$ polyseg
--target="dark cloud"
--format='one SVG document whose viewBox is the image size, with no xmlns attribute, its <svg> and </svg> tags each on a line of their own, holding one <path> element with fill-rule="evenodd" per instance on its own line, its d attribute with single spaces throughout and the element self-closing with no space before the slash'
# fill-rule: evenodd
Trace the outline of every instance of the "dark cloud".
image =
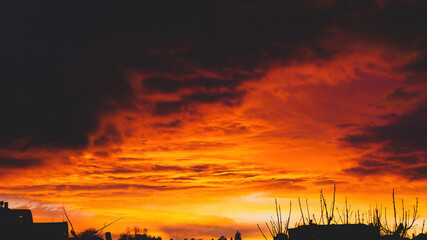
<svg viewBox="0 0 427 240">
<path fill-rule="evenodd" d="M 393 175 L 402 177 L 411 180 L 421 180 L 427 178 L 427 175 L 424 175 L 423 169 L 427 162 L 426 153 L 425 151 L 415 151 L 411 153 L 406 152 L 402 153 L 397 153 L 394 151 L 388 151 L 388 149 L 380 149 L 353 160 L 355 161 L 355 166 L 343 170 L 344 173 L 362 178 L 367 176 L 386 175 Z"/>
<path fill-rule="evenodd" d="M 177 82 L 167 78 L 153 78 L 145 80 L 143 84 L 148 91 L 175 92 L 183 88 L 195 87 L 208 89 L 216 88 L 234 89 L 243 81 L 232 72 L 245 69 L 247 76 L 254 76 L 254 69 L 272 62 L 291 58 L 299 45 L 311 47 L 323 57 L 331 54 L 311 40 L 322 34 L 321 27 L 325 20 L 313 22 L 305 19 L 304 9 L 294 7 L 290 8 L 284 3 L 273 2 L 269 4 L 204 2 L 194 1 L 183 3 L 171 1 L 164 3 L 130 2 L 118 4 L 105 3 L 101 4 L 90 3 L 62 2 L 47 4 L 28 1 L 27 5 L 9 2 L 3 15 L 3 37 L 0 41 L 2 61 L 0 77 L 3 83 L 0 94 L 2 117 L 0 121 L 1 132 L 0 145 L 4 147 L 19 140 L 23 148 L 41 145 L 73 148 L 86 147 L 89 143 L 88 135 L 98 130 L 99 121 L 103 114 L 115 112 L 123 108 L 132 107 L 133 90 L 127 82 L 124 74 L 126 69 L 137 69 L 143 72 L 158 72 L 178 75 L 194 73 L 195 68 L 224 73 L 232 78 L 225 80 L 210 78 L 191 78 Z M 187 101 L 208 103 L 219 102 L 232 106 L 238 103 L 243 94 L 231 91 L 226 93 L 196 93 L 187 97 L 184 101 L 155 103 L 155 114 L 162 115 L 183 111 Z M 325 14 L 311 9 L 310 15 L 317 16 Z"/>
<path fill-rule="evenodd" d="M 414 111 L 402 115 L 385 125 L 377 126 L 367 126 L 363 128 L 361 134 L 355 134 L 346 136 L 343 141 L 355 147 L 358 147 L 374 143 L 379 144 L 383 144 L 384 146 L 383 150 L 396 153 L 407 152 L 425 151 L 427 148 L 427 134 L 423 134 L 427 132 L 427 102 L 421 105 Z"/>
<path fill-rule="evenodd" d="M 346 173 L 355 176 L 364 177 L 362 176 L 375 175 L 380 173 L 384 173 L 384 171 L 382 169 L 376 168 L 358 167 L 354 167 L 343 170 Z"/>
<path fill-rule="evenodd" d="M 158 165 L 154 165 L 151 169 L 151 171 L 184 171 L 185 168 L 178 166 L 172 166 Z"/>
<path fill-rule="evenodd" d="M 238 171 L 231 171 L 225 166 L 218 165 L 214 164 L 199 164 L 186 166 L 184 165 L 166 165 L 156 164 L 152 166 L 142 165 L 137 165 L 131 164 L 123 165 L 114 165 L 111 166 L 106 169 L 102 169 L 98 167 L 94 166 L 95 171 L 86 171 L 89 173 L 94 174 L 111 173 L 115 174 L 138 173 L 150 173 L 150 177 L 155 172 L 168 172 L 188 174 L 192 175 L 192 177 L 197 176 L 207 175 L 214 176 L 225 176 L 230 175 L 241 176 L 245 176 L 247 175 Z M 161 176 L 161 181 L 168 180 L 170 177 Z M 85 166 L 87 168 L 89 167 Z"/>
<path fill-rule="evenodd" d="M 260 175 L 247 173 L 242 173 L 238 171 L 225 171 L 223 172 L 215 172 L 215 175 L 213 175 L 217 177 L 234 178 L 251 178 L 259 176 Z"/>
<path fill-rule="evenodd" d="M 367 176 L 385 174 L 383 173 L 394 174 L 399 174 L 395 169 L 400 169 L 396 164 L 392 162 L 388 162 L 384 159 L 376 156 L 372 154 L 366 154 L 360 158 L 354 159 L 357 164 L 353 167 L 348 168 L 343 170 L 344 173 L 362 178 Z"/>
<path fill-rule="evenodd" d="M 390 113 L 390 114 L 381 115 L 380 118 L 386 120 L 390 121 L 391 120 L 395 120 L 399 117 L 398 115 L 394 113 Z"/>
<path fill-rule="evenodd" d="M 191 91 L 191 94 L 182 94 L 179 101 L 159 101 L 154 104 L 154 113 L 158 115 L 166 115 L 181 112 L 189 109 L 189 106 L 199 103 L 221 103 L 230 107 L 238 105 L 242 102 L 245 92 L 236 88 L 244 81 L 244 76 L 235 75 L 230 79 L 208 78 L 193 78 L 173 79 L 169 77 L 161 76 L 151 77 L 142 81 L 143 87 L 148 94 L 159 93 L 177 93 L 182 89 L 186 89 Z"/>
<path fill-rule="evenodd" d="M 120 161 L 150 161 L 154 159 L 148 158 L 143 158 L 127 157 L 121 157 L 117 159 Z"/>
<path fill-rule="evenodd" d="M 200 150 L 217 148 L 230 147 L 236 145 L 232 143 L 228 143 L 213 141 L 190 141 L 188 142 L 187 142 L 176 144 L 175 149 L 178 150 L 184 150 L 188 151 L 195 150 Z"/>
<path fill-rule="evenodd" d="M 201 103 L 221 103 L 224 105 L 231 107 L 240 105 L 242 102 L 246 91 L 238 90 L 240 91 L 224 92 L 202 92 L 186 95 L 181 96 L 181 100 L 177 101 L 159 101 L 154 104 L 154 114 L 162 116 L 177 113 L 184 111 L 189 111 L 193 105 Z"/>
<path fill-rule="evenodd" d="M 346 15 L 341 22 L 335 23 L 343 28 L 347 28 L 347 32 L 351 34 L 355 38 L 368 40 L 372 43 L 381 43 L 397 47 L 403 50 L 420 50 L 427 46 L 427 45 L 421 46 L 418 43 L 421 36 L 425 35 L 423 28 L 417 23 L 422 22 L 427 20 L 427 16 L 423 12 L 423 8 L 427 7 L 427 3 L 423 1 L 388 1 L 383 4 L 379 5 L 377 1 L 340 1 L 334 6 L 338 8 L 343 9 Z"/>
<path fill-rule="evenodd" d="M 422 159 L 418 156 L 414 154 L 410 155 L 401 155 L 386 157 L 384 159 L 389 162 L 396 162 L 408 165 L 410 164 L 414 164 L 419 163 Z"/>
<path fill-rule="evenodd" d="M 387 124 L 379 126 L 365 126 L 360 133 L 347 136 L 341 140 L 353 147 L 370 149 L 373 144 L 378 145 L 379 148 L 355 160 L 356 166 L 344 170 L 345 173 L 361 177 L 371 175 L 385 174 L 384 173 L 397 175 L 409 179 L 416 180 L 424 178 L 423 172 L 423 168 L 419 168 L 418 165 L 425 164 L 427 160 L 425 157 L 427 153 L 427 136 L 423 133 L 427 132 L 427 103 L 423 103 L 415 110 L 399 116 L 393 116 Z"/>
<path fill-rule="evenodd" d="M 114 124 L 109 124 L 105 127 L 103 135 L 94 140 L 93 144 L 97 146 L 105 146 L 111 144 L 119 144 L 123 142 L 122 135 L 121 133 Z"/>
<path fill-rule="evenodd" d="M 103 151 L 98 151 L 94 153 L 95 156 L 100 157 L 105 157 L 103 158 L 109 157 L 109 152 Z"/>
<path fill-rule="evenodd" d="M 97 130 L 99 119 L 101 114 L 115 111 L 129 106 L 133 90 L 127 83 L 122 69 L 112 62 L 102 59 L 93 47 L 96 43 L 94 37 L 86 36 L 85 31 L 90 30 L 76 17 L 72 17 L 72 9 L 67 10 L 66 6 L 44 6 L 37 3 L 27 3 L 25 7 L 14 5 L 4 7 L 9 10 L 3 16 L 3 21 L 7 27 L 4 32 L 5 37 L 0 41 L 1 49 L 2 63 L 0 71 L 2 82 L 0 93 L 0 110 L 3 116 L 0 120 L 0 145 L 5 146 L 18 139 L 27 139 L 21 148 L 26 148 L 39 145 L 47 145 L 73 148 L 84 147 L 89 144 L 88 135 Z M 55 11 L 52 7 L 59 7 Z"/>
<path fill-rule="evenodd" d="M 175 80 L 168 77 L 152 77 L 147 79 L 143 80 L 142 84 L 145 90 L 151 93 L 161 92 L 162 93 L 177 93 L 179 90 L 184 89 L 198 88 L 207 89 L 219 89 L 217 88 L 235 89 L 243 80 L 237 77 L 232 79 L 204 78 L 194 78 L 179 80 Z"/>
<path fill-rule="evenodd" d="M 176 120 L 169 122 L 165 123 L 161 122 L 155 123 L 153 126 L 156 128 L 173 128 L 180 127 L 182 123 L 181 120 Z"/>
<path fill-rule="evenodd" d="M 99 131 L 100 117 L 126 108 L 133 109 L 134 89 L 126 82 L 125 70 L 133 69 L 156 76 L 146 79 L 141 83 L 147 92 L 175 93 L 183 89 L 199 89 L 177 101 L 161 101 L 153 103 L 154 114 L 161 115 L 193 110 L 188 106 L 200 103 L 220 103 L 230 106 L 235 106 L 241 103 L 245 93 L 237 90 L 242 83 L 264 72 L 273 66 L 284 65 L 301 61 L 328 60 L 340 52 L 340 46 L 325 43 L 325 39 L 333 39 L 335 34 L 351 35 L 352 41 L 364 39 L 422 53 L 426 48 L 423 22 L 427 22 L 427 16 L 424 11 L 427 2 L 421 1 L 389 1 L 379 4 L 375 1 L 363 0 L 359 1 L 339 1 L 329 4 L 318 5 L 311 1 L 225 2 L 221 1 L 155 2 L 137 1 L 114 3 L 66 2 L 44 3 L 29 1 L 25 4 L 9 1 L 2 9 L 3 36 L 0 40 L 2 61 L 0 75 L 3 84 L 0 90 L 0 133 L 0 147 L 6 147 L 13 143 L 22 149 L 43 145 L 68 148 L 81 148 L 90 145 L 88 136 Z M 420 54 L 402 70 L 418 73 L 424 71 L 425 55 Z M 224 78 L 188 77 L 204 71 L 217 73 Z M 338 29 L 333 35 L 330 29 Z"/>
<path fill-rule="evenodd" d="M 44 165 L 44 163 L 41 159 L 35 158 L 24 159 L 8 157 L 1 157 L 0 155 L 0 167 L 6 169 L 23 169 L 35 167 Z"/>
<path fill-rule="evenodd" d="M 423 165 L 421 166 L 413 167 L 408 169 L 404 172 L 406 177 L 412 180 L 426 180 L 427 178 L 427 165 Z"/>
<path fill-rule="evenodd" d="M 191 177 L 175 177 L 170 179 L 173 179 L 171 180 L 178 181 L 191 181 L 196 180 L 195 178 Z"/>
<path fill-rule="evenodd" d="M 213 103 L 220 102 L 228 106 L 235 106 L 240 105 L 240 104 L 245 93 L 244 91 L 238 91 L 234 92 L 212 93 L 199 93 L 193 94 L 188 96 L 187 99 L 193 102 L 204 103 Z"/>
<path fill-rule="evenodd" d="M 210 131 L 208 132 L 215 131 L 220 131 L 224 133 L 225 134 L 239 134 L 248 133 L 251 131 L 251 127 L 246 126 L 242 123 L 236 122 L 232 123 L 225 123 L 221 124 L 218 126 L 210 126 L 203 129 L 206 131 Z"/>
<path fill-rule="evenodd" d="M 405 87 L 402 87 L 395 89 L 392 93 L 388 95 L 386 99 L 389 101 L 401 101 L 401 100 L 405 101 L 409 101 L 413 99 L 418 97 L 420 95 L 420 91 L 408 91 Z"/>
<path fill-rule="evenodd" d="M 185 173 L 183 172 L 192 173 L 203 173 L 208 174 L 223 173 L 224 171 L 228 171 L 227 167 L 219 165 L 213 164 L 198 164 L 196 165 L 187 166 L 169 165 L 155 165 L 149 170 L 154 171 L 173 171 L 180 172 Z"/>
<path fill-rule="evenodd" d="M 286 189 L 303 190 L 307 188 L 304 186 L 302 186 L 310 180 L 307 178 L 272 178 L 270 179 L 261 180 L 255 179 L 250 180 L 246 183 L 251 183 L 255 184 L 256 187 L 263 189 Z"/>
<path fill-rule="evenodd" d="M 314 184 L 317 185 L 329 185 L 327 186 L 337 185 L 343 183 L 345 183 L 345 181 L 341 181 L 332 179 L 327 177 L 318 177 L 318 178 L 314 180 Z"/>
<path fill-rule="evenodd" d="M 388 175 L 393 175 L 402 177 L 412 181 L 419 180 L 423 180 L 427 179 L 427 165 L 425 164 L 427 159 L 423 158 L 423 162 L 419 165 L 415 165 L 397 164 L 392 162 L 382 161 L 372 165 L 367 161 L 359 162 L 356 166 L 343 170 L 344 173 L 362 178 L 369 176 Z"/>
<path fill-rule="evenodd" d="M 110 170 L 104 171 L 107 173 L 119 174 L 136 173 L 146 172 L 146 169 L 139 167 L 121 166 L 115 166 Z"/>
<path fill-rule="evenodd" d="M 211 149 L 217 149 L 235 146 L 237 144 L 233 143 L 228 143 L 213 141 L 189 141 L 185 142 L 176 142 L 168 144 L 163 145 L 159 145 L 152 148 L 149 148 L 150 151 L 193 151 Z"/>
<path fill-rule="evenodd" d="M 413 59 L 401 69 L 405 70 L 404 71 L 417 74 L 421 74 L 424 78 L 423 79 L 422 78 L 423 82 L 427 81 L 427 42 L 423 47 L 425 52 L 420 53 L 418 56 Z"/>
<path fill-rule="evenodd" d="M 209 170 L 213 170 L 211 169 L 214 168 L 218 167 L 218 166 L 210 164 L 198 164 L 200 165 L 195 165 L 190 167 L 190 170 L 194 172 L 205 172 Z M 224 167 L 221 168 L 224 169 Z"/>
<path fill-rule="evenodd" d="M 341 124 L 335 125 L 339 128 L 343 128 L 344 129 L 349 128 L 353 128 L 361 126 L 357 124 L 347 123 L 343 123 L 345 124 Z"/>
<path fill-rule="evenodd" d="M 154 110 L 154 114 L 164 116 L 162 115 L 167 115 L 181 112 L 182 111 L 184 106 L 184 102 L 180 101 L 159 101 L 155 103 Z"/>
</svg>

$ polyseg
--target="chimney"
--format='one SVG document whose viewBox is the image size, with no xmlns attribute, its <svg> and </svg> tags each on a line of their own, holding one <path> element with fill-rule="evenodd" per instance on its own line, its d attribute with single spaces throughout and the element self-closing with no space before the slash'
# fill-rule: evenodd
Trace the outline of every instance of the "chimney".
<svg viewBox="0 0 427 240">
<path fill-rule="evenodd" d="M 112 240 L 111 233 L 110 232 L 106 232 L 105 235 L 105 239 L 108 240 Z"/>
<path fill-rule="evenodd" d="M 4 208 L 7 209 L 8 209 L 8 202 L 4 202 Z"/>
</svg>

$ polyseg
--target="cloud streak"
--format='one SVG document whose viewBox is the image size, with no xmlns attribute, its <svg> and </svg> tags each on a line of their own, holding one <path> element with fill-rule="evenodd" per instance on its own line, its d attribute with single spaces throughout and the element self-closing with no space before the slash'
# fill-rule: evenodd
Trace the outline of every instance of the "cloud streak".
<svg viewBox="0 0 427 240">
<path fill-rule="evenodd" d="M 40 159 L 36 158 L 28 159 L 24 159 L 9 157 L 4 157 L 0 156 L 0 167 L 8 169 L 30 169 L 35 167 L 39 167 L 44 165 L 44 162 Z"/>
</svg>

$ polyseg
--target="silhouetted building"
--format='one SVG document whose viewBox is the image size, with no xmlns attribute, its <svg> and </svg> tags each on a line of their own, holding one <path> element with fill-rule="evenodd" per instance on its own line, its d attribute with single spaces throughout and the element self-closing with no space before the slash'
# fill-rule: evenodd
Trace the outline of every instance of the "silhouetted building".
<svg viewBox="0 0 427 240">
<path fill-rule="evenodd" d="M 223 236 L 222 236 L 217 240 L 227 240 L 227 238 L 226 238 Z"/>
<path fill-rule="evenodd" d="M 427 234 L 422 233 L 412 238 L 412 240 L 427 240 Z"/>
<path fill-rule="evenodd" d="M 373 226 L 366 225 L 362 224 L 353 224 L 331 225 L 317 225 L 306 225 L 300 226 L 296 228 L 289 229 L 289 239 L 292 240 L 350 240 L 378 240 L 380 237 L 380 233 L 379 229 Z"/>
<path fill-rule="evenodd" d="M 273 240 L 287 240 L 288 238 L 288 236 L 286 234 L 282 233 L 278 233 L 277 235 L 273 237 Z"/>
<path fill-rule="evenodd" d="M 105 235 L 105 240 L 112 240 L 112 237 L 110 232 L 106 232 Z"/>
<path fill-rule="evenodd" d="M 138 240 L 162 240 L 162 238 L 160 237 L 153 237 L 146 234 L 135 234 L 134 238 L 131 239 Z"/>
<path fill-rule="evenodd" d="M 64 240 L 68 239 L 68 225 L 66 222 L 50 223 L 34 223 L 33 220 L 31 210 L 25 209 L 8 209 L 8 202 L 0 202 L 0 239 L 27 240 L 35 239 L 52 240 Z"/>
</svg>

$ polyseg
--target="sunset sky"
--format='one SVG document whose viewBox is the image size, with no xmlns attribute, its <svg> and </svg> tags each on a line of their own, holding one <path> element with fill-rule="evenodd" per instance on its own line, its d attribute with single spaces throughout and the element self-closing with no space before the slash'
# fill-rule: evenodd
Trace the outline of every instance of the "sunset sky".
<svg viewBox="0 0 427 240">
<path fill-rule="evenodd" d="M 119 218 L 124 218 L 106 229 L 116 235 L 133 226 L 147 228 L 150 234 L 167 239 L 233 237 L 238 229 L 244 239 L 262 239 L 255 224 L 266 222 L 274 213 L 274 199 L 277 198 L 287 216 L 289 201 L 293 201 L 292 220 L 297 223 L 300 217 L 296 198 L 307 199 L 314 214 L 319 208 L 319 193 L 322 188 L 327 199 L 331 202 L 334 183 L 337 189 L 337 206 L 342 208 L 346 196 L 353 209 L 367 210 L 376 204 L 390 205 L 392 188 L 398 199 L 403 198 L 408 209 L 419 196 L 421 219 L 427 218 L 427 2 L 420 0 L 335 1 L 305 0 L 301 1 L 179 1 L 127 1 L 88 3 L 69 1 L 41 4 L 33 1 L 8 3 L 1 7 L 0 124 L 0 200 L 8 201 L 11 208 L 30 208 L 36 222 L 64 221 L 63 206 L 78 232 L 90 227 L 98 228 Z"/>
</svg>

